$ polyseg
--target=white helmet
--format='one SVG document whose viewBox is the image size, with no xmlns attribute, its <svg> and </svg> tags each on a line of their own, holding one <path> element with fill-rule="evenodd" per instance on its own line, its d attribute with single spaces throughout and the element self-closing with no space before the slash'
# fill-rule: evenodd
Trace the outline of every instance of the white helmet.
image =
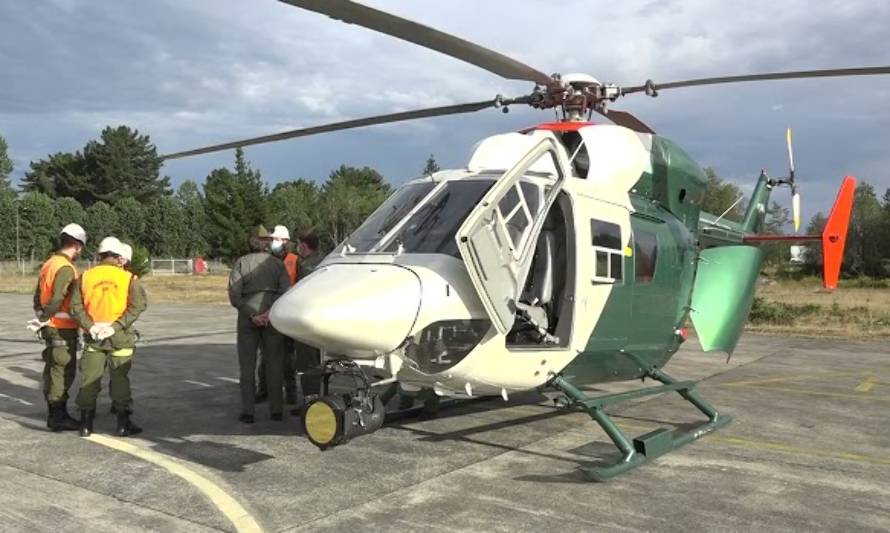
<svg viewBox="0 0 890 533">
<path fill-rule="evenodd" d="M 116 237 L 110 236 L 103 239 L 100 243 L 97 253 L 101 254 L 104 253 L 110 253 L 118 255 L 123 255 L 122 244 Z"/>
<path fill-rule="evenodd" d="M 125 243 L 121 243 L 120 255 L 127 261 L 132 261 L 133 250 L 131 246 Z"/>
<path fill-rule="evenodd" d="M 290 240 L 290 235 L 288 230 L 286 226 L 280 225 L 276 225 L 273 231 L 270 236 L 273 239 Z"/>
<path fill-rule="evenodd" d="M 67 235 L 77 240 L 85 245 L 87 241 L 86 231 L 79 225 L 75 223 L 71 223 L 62 228 L 60 234 Z"/>
</svg>

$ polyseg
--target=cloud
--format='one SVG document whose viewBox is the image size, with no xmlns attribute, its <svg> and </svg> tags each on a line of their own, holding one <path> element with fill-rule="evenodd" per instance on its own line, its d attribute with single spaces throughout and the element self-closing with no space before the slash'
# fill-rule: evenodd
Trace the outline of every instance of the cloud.
<svg viewBox="0 0 890 533">
<path fill-rule="evenodd" d="M 20 177 L 28 161 L 56 151 L 79 149 L 106 124 L 129 124 L 151 135 L 162 153 L 331 121 L 528 92 L 531 84 L 503 80 L 483 70 L 396 39 L 269 0 L 221 3 L 213 0 L 91 2 L 84 0 L 55 0 L 51 2 L 5 2 L 0 5 L 0 133 L 6 137 Z M 543 0 L 433 3 L 368 0 L 369 4 L 474 41 L 525 62 L 545 72 L 587 72 L 605 82 L 638 84 L 649 78 L 658 81 L 764 71 L 890 64 L 885 43 L 890 4 L 861 0 L 817 2 L 752 0 L 743 4 L 702 0 L 595 3 L 584 0 L 568 0 L 555 4 Z M 852 172 L 874 183 L 879 191 L 890 186 L 885 148 L 890 106 L 890 76 L 835 80 L 790 81 L 664 91 L 655 99 L 639 96 L 615 103 L 615 107 L 635 112 L 662 133 L 683 145 L 696 159 L 741 182 L 753 181 L 762 166 L 779 175 L 785 167 L 784 130 L 794 127 L 797 162 L 806 185 L 804 192 L 805 216 L 829 207 L 841 175 Z M 431 152 L 447 166 L 461 166 L 471 146 L 481 137 L 551 119 L 552 114 L 514 108 L 508 116 L 494 111 L 356 130 L 250 148 L 249 157 L 271 182 L 300 175 L 320 179 L 340 163 L 373 165 L 397 183 L 415 174 Z M 230 163 L 231 153 L 171 162 L 163 169 L 177 181 L 205 176 L 212 167 Z"/>
</svg>

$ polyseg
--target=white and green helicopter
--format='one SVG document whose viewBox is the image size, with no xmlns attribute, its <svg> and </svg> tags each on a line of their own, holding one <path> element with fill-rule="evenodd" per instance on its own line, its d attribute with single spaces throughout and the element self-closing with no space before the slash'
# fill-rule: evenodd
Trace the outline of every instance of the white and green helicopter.
<svg viewBox="0 0 890 533">
<path fill-rule="evenodd" d="M 790 186 L 796 231 L 799 227 L 799 197 L 793 172 L 780 180 L 761 174 L 741 223 L 699 210 L 707 182 L 702 169 L 680 146 L 656 134 L 630 113 L 607 109 L 607 104 L 633 92 L 655 96 L 663 89 L 749 81 L 890 73 L 890 66 L 773 73 L 701 79 L 626 87 L 602 83 L 584 74 L 549 76 L 508 57 L 437 30 L 347 0 L 281 0 L 285 2 L 439 51 L 507 78 L 535 82 L 529 95 L 369 117 L 216 145 L 163 156 L 168 159 L 358 127 L 524 104 L 540 109 L 558 109 L 562 120 L 483 139 L 476 145 L 465 168 L 443 171 L 405 183 L 321 263 L 319 268 L 278 300 L 271 312 L 271 324 L 282 333 L 323 350 L 329 357 L 322 371 L 325 380 L 338 373 L 359 375 L 359 385 L 347 393 L 323 393 L 305 407 L 303 422 L 307 436 L 322 450 L 381 427 L 385 404 L 395 392 L 408 396 L 426 392 L 445 397 L 509 396 L 516 392 L 553 387 L 599 423 L 620 451 L 620 458 L 611 465 L 584 467 L 590 478 L 598 481 L 616 475 L 723 426 L 730 420 L 697 395 L 694 382 L 676 381 L 662 370 L 686 338 L 690 318 L 704 351 L 733 352 L 750 309 L 763 255 L 757 244 L 770 237 L 759 235 L 772 188 Z M 663 429 L 632 439 L 616 426 L 604 408 L 627 399 L 676 391 L 704 414 L 708 421 L 683 433 Z M 778 237 L 788 240 L 818 240 L 823 243 L 825 287 L 836 287 L 856 180 L 845 177 L 823 235 Z M 655 379 L 662 385 L 591 399 L 579 389 L 581 385 L 643 378 Z M 593 113 L 609 118 L 615 125 L 590 123 Z"/>
</svg>

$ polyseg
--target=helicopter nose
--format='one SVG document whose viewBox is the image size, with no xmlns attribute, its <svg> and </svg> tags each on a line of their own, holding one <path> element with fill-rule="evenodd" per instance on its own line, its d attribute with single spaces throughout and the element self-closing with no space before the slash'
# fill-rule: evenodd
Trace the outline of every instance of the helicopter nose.
<svg viewBox="0 0 890 533">
<path fill-rule="evenodd" d="M 367 358 L 390 352 L 398 348 L 411 331 L 417 316 L 421 300 L 421 286 L 419 278 L 409 269 L 394 265 L 335 264 L 323 267 L 301 281 L 276 301 L 271 310 L 270 319 L 276 330 L 288 336 L 335 354 Z"/>
</svg>

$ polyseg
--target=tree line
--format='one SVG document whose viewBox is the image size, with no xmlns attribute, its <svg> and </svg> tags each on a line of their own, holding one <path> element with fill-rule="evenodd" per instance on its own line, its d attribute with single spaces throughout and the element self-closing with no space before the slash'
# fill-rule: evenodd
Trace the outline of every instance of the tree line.
<svg viewBox="0 0 890 533">
<path fill-rule="evenodd" d="M 4 138 L 0 137 L 0 258 L 44 258 L 52 251 L 60 226 L 74 221 L 84 226 L 91 238 L 86 251 L 91 254 L 103 236 L 114 235 L 132 242 L 154 257 L 205 257 L 229 260 L 245 252 L 250 229 L 260 224 L 270 228 L 278 223 L 287 226 L 292 233 L 314 232 L 321 238 L 323 249 L 329 250 L 356 228 L 393 191 L 382 175 L 373 169 L 342 166 L 332 171 L 323 183 L 301 177 L 280 181 L 270 189 L 259 170 L 253 168 L 241 149 L 236 150 L 232 166 L 213 169 L 200 184 L 194 180 L 186 180 L 174 190 L 169 177 L 161 175 L 162 162 L 148 136 L 126 126 L 104 128 L 98 139 L 89 141 L 81 151 L 56 153 L 30 163 L 18 191 L 9 182 L 13 168 Z M 846 275 L 890 277 L 890 188 L 879 198 L 871 184 L 858 184 L 844 265 Z M 745 206 L 744 202 L 736 202 L 742 193 L 736 185 L 719 177 L 712 169 L 705 169 L 709 182 L 702 209 L 719 215 L 735 204 L 725 215 L 728 219 L 741 219 Z M 766 233 L 781 233 L 790 222 L 789 210 L 772 200 L 767 212 Z M 766 245 L 767 262 L 781 265 L 789 260 L 788 244 Z M 817 246 L 811 246 L 804 266 L 813 273 L 819 272 L 821 257 Z M 818 212 L 807 225 L 807 233 L 820 234 L 826 217 Z M 431 154 L 421 172 L 425 176 L 440 169 Z"/>
<path fill-rule="evenodd" d="M 17 192 L 8 179 L 13 169 L 7 153 L 5 140 L 0 139 L 0 259 L 17 257 L 42 259 L 52 252 L 60 226 L 72 222 L 82 224 L 91 238 L 85 251 L 92 254 L 102 236 L 113 235 L 136 244 L 155 257 L 205 257 L 229 260 L 247 251 L 247 238 L 251 229 L 261 224 L 269 228 L 278 224 L 286 225 L 292 233 L 315 232 L 328 250 L 354 229 L 390 194 L 391 188 L 380 173 L 370 168 L 338 167 L 320 185 L 304 177 L 279 182 L 270 189 L 259 170 L 253 168 L 241 149 L 236 150 L 232 168 L 213 169 L 200 185 L 194 180 L 185 180 L 176 190 L 171 187 L 169 177 L 160 175 L 161 160 L 149 137 L 125 126 L 104 128 L 99 139 L 86 144 L 82 151 L 56 153 L 31 163 Z"/>
</svg>

